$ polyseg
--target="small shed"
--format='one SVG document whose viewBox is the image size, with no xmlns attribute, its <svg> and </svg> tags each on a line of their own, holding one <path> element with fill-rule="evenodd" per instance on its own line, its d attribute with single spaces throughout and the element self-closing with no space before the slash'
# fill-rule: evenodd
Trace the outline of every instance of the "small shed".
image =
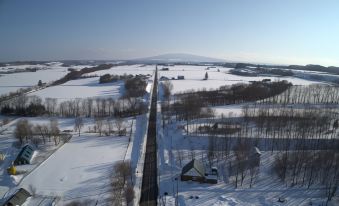
<svg viewBox="0 0 339 206">
<path fill-rule="evenodd" d="M 263 79 L 262 82 L 271 82 L 271 79 Z"/>
<path fill-rule="evenodd" d="M 27 198 L 31 197 L 31 195 L 28 191 L 23 188 L 20 188 L 16 193 L 11 196 L 3 205 L 4 206 L 15 206 L 19 205 L 20 206 L 24 204 L 27 199 Z"/>
<path fill-rule="evenodd" d="M 178 75 L 177 79 L 180 80 L 184 80 L 186 78 L 182 75 Z"/>
<path fill-rule="evenodd" d="M 18 155 L 14 162 L 14 165 L 17 165 L 30 164 L 31 162 L 34 151 L 34 149 L 29 145 L 25 145 L 27 146 L 24 146 Z"/>
<path fill-rule="evenodd" d="M 188 181 L 190 180 L 200 182 L 205 182 L 205 169 L 203 165 L 200 161 L 194 159 L 191 161 L 183 167 L 181 175 L 181 181 Z"/>
</svg>

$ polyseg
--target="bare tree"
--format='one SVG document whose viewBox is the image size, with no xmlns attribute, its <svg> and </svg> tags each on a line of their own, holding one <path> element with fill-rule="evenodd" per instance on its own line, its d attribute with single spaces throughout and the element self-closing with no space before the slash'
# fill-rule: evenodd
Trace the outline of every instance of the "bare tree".
<svg viewBox="0 0 339 206">
<path fill-rule="evenodd" d="M 32 127 L 29 123 L 27 119 L 21 119 L 17 122 L 16 127 L 14 133 L 16 138 L 19 139 L 21 145 L 22 145 L 25 138 L 27 143 L 28 142 L 28 138 L 31 136 L 32 132 Z"/>
<path fill-rule="evenodd" d="M 124 124 L 123 126 L 124 121 L 123 118 L 119 117 L 118 116 L 115 120 L 115 122 L 114 122 L 118 132 L 118 135 L 121 136 L 125 135 L 125 128 L 123 128 Z"/>
<path fill-rule="evenodd" d="M 54 140 L 55 145 L 59 144 L 58 143 L 58 139 L 60 134 L 60 131 L 58 125 L 58 120 L 56 118 L 52 118 L 51 120 L 50 118 L 50 133 Z"/>
<path fill-rule="evenodd" d="M 129 205 L 133 200 L 135 196 L 133 185 L 130 184 L 129 183 L 125 189 L 124 193 L 126 204 Z"/>
<path fill-rule="evenodd" d="M 47 126 L 45 125 L 40 125 L 38 124 L 34 126 L 33 129 L 34 133 L 40 134 L 40 135 L 42 139 L 44 144 L 46 144 L 46 135 L 44 131 L 44 126 Z"/>
<path fill-rule="evenodd" d="M 96 128 L 99 133 L 99 137 L 100 136 L 102 135 L 103 127 L 103 123 L 104 123 L 102 118 L 98 117 L 99 118 L 95 118 L 95 124 Z"/>
<path fill-rule="evenodd" d="M 236 186 L 237 188 L 238 180 L 237 182 L 239 173 L 241 177 L 241 187 L 245 178 L 248 166 L 248 161 L 247 161 L 249 157 L 250 147 L 248 143 L 243 141 L 239 140 L 237 144 L 234 148 L 234 152 L 236 157 L 236 165 L 237 163 L 236 170 L 237 171 L 236 178 Z"/>
<path fill-rule="evenodd" d="M 74 127 L 75 131 L 78 131 L 78 135 L 80 136 L 81 130 L 84 125 L 83 118 L 81 117 L 76 117 L 75 119 L 75 123 Z"/>
</svg>

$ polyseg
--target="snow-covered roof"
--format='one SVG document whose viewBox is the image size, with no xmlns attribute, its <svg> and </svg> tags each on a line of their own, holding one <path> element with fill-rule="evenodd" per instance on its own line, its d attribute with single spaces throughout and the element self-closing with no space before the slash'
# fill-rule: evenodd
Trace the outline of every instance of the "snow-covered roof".
<svg viewBox="0 0 339 206">
<path fill-rule="evenodd" d="M 195 159 L 194 159 L 191 161 L 183 167 L 182 172 L 181 174 L 183 175 L 190 171 L 193 167 L 201 176 L 205 176 L 205 169 L 203 164 L 199 161 Z"/>
</svg>

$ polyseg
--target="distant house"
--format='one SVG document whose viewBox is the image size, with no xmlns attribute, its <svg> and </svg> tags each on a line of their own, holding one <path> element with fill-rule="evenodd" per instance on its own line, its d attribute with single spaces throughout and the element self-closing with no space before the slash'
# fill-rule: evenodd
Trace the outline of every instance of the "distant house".
<svg viewBox="0 0 339 206">
<path fill-rule="evenodd" d="M 18 155 L 14 162 L 14 166 L 15 165 L 30 164 L 31 162 L 32 156 L 34 152 L 34 149 L 29 145 L 25 145 L 27 146 L 24 146 Z"/>
<path fill-rule="evenodd" d="M 164 76 L 161 76 L 159 80 L 160 81 L 164 81 L 169 80 L 169 78 Z"/>
<path fill-rule="evenodd" d="M 163 66 L 162 71 L 169 71 L 169 68 L 168 67 L 164 67 Z"/>
<path fill-rule="evenodd" d="M 217 182 L 217 169 L 215 168 L 212 169 L 212 173 L 210 174 L 205 173 L 205 169 L 203 164 L 199 161 L 194 159 L 191 161 L 183 167 L 181 174 L 181 181 L 194 181 L 202 183 L 209 183 L 216 184 Z"/>
<path fill-rule="evenodd" d="M 20 188 L 17 192 L 10 197 L 3 205 L 4 206 L 20 206 L 24 204 L 27 199 L 27 198 L 31 197 L 31 194 L 26 190 L 22 188 Z"/>
<path fill-rule="evenodd" d="M 180 80 L 184 80 L 186 78 L 184 76 L 180 75 L 178 75 L 177 79 Z"/>
</svg>

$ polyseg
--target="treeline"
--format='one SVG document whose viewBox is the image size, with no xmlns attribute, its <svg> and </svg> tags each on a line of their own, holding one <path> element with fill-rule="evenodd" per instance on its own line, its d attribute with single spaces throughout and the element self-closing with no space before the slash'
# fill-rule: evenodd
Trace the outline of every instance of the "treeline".
<svg viewBox="0 0 339 206">
<path fill-rule="evenodd" d="M 119 80 L 123 80 L 124 82 L 125 92 L 124 96 L 127 97 L 139 97 L 143 96 L 146 93 L 145 88 L 146 90 L 148 76 L 144 75 L 136 75 L 134 76 L 130 74 L 131 75 L 125 75 L 127 74 L 121 75 L 116 75 L 106 74 L 102 76 L 101 76 L 99 80 L 99 83 L 105 83 L 114 82 Z"/>
<path fill-rule="evenodd" d="M 39 68 L 33 68 L 17 69 L 9 68 L 9 69 L 4 71 L 0 71 L 0 74 L 11 74 L 15 73 L 30 72 L 35 72 L 41 69 Z"/>
<path fill-rule="evenodd" d="M 333 74 L 339 75 L 339 67 L 337 67 L 331 66 L 327 67 L 319 65 L 308 65 L 304 66 L 298 65 L 291 65 L 287 68 L 294 70 L 299 70 L 314 71 L 325 72 Z"/>
<path fill-rule="evenodd" d="M 47 144 L 47 142 L 54 142 L 55 146 L 59 144 L 60 140 L 65 141 L 67 141 L 69 137 L 66 135 L 67 136 L 61 135 L 61 133 L 58 124 L 58 120 L 54 118 L 51 118 L 49 123 L 45 124 L 36 124 L 34 125 L 30 123 L 27 119 L 20 119 L 16 124 L 16 126 L 14 132 L 14 136 L 18 139 L 20 144 L 29 143 L 33 144 L 37 147 L 41 144 Z"/>
<path fill-rule="evenodd" d="M 147 105 L 141 98 L 129 97 L 123 97 L 118 99 L 108 98 L 98 98 L 94 99 L 90 98 L 84 99 L 76 99 L 60 102 L 53 98 L 47 98 L 43 101 L 40 97 L 34 96 L 21 95 L 14 98 L 1 105 L 1 114 L 6 115 L 33 116 L 40 116 L 44 115 L 48 116 L 71 117 L 77 117 L 81 116 L 88 117 L 108 117 L 112 116 L 121 117 L 133 116 L 145 113 L 147 110 Z"/>
<path fill-rule="evenodd" d="M 132 76 L 134 75 L 128 75 L 124 74 L 124 75 L 105 74 L 101 76 L 100 75 L 99 82 L 100 84 L 114 82 L 120 80 L 124 80 L 130 78 L 134 77 Z"/>
<path fill-rule="evenodd" d="M 129 97 L 139 97 L 143 96 L 146 92 L 146 88 L 147 84 L 146 79 L 148 78 L 145 76 L 138 76 L 137 74 L 137 76 L 130 78 L 126 79 L 124 83 L 126 91 L 124 96 Z"/>
<path fill-rule="evenodd" d="M 313 151 L 297 150 L 299 151 L 287 152 L 283 152 L 277 155 L 274 163 L 273 170 L 278 177 L 287 185 L 292 186 L 300 185 L 309 188 L 313 185 L 323 185 L 325 188 L 325 193 L 328 202 L 335 196 L 339 183 L 339 154 L 338 150 Z"/>
<path fill-rule="evenodd" d="M 88 68 L 87 67 L 80 70 L 79 71 L 75 70 L 70 71 L 69 73 L 60 79 L 55 81 L 52 85 L 57 85 L 62 84 L 68 81 L 73 80 L 80 78 L 83 74 L 89 73 L 97 71 L 109 69 L 109 68 L 113 67 L 113 64 L 102 64 L 97 66 Z"/>
<path fill-rule="evenodd" d="M 288 104 L 339 104 L 339 88 L 338 86 L 318 84 L 303 86 L 294 86 L 290 87 L 284 92 L 279 95 L 273 96 L 263 100 L 259 102 L 263 103 L 267 103 Z"/>
<path fill-rule="evenodd" d="M 298 70 L 312 71 L 325 72 L 338 75 L 339 73 L 339 67 L 330 66 L 328 67 L 323 66 L 319 65 L 311 65 L 313 64 L 303 66 L 301 65 L 291 65 L 287 66 L 269 65 L 248 64 L 249 63 L 238 63 L 234 65 L 235 66 L 230 65 L 231 69 L 233 67 L 237 69 L 240 69 L 245 68 L 250 66 L 252 67 L 269 68 L 267 69 L 277 68 L 281 69 Z"/>
<path fill-rule="evenodd" d="M 208 90 L 188 92 L 179 94 L 174 97 L 175 104 L 179 104 L 188 96 L 195 96 L 195 99 L 198 99 L 205 106 L 213 106 L 242 103 L 250 101 L 255 101 L 275 96 L 282 93 L 292 86 L 292 84 L 284 80 L 285 81 L 269 82 L 253 82 L 249 84 L 236 84 L 229 86 L 221 86 L 218 90 L 214 90 L 206 91 Z"/>
<path fill-rule="evenodd" d="M 270 74 L 268 75 L 285 76 L 293 76 L 294 74 L 291 70 L 267 68 L 258 67 L 254 68 L 248 68 L 244 67 L 246 68 L 236 68 L 229 71 L 232 74 L 243 76 L 254 76 L 265 75 Z"/>
</svg>

